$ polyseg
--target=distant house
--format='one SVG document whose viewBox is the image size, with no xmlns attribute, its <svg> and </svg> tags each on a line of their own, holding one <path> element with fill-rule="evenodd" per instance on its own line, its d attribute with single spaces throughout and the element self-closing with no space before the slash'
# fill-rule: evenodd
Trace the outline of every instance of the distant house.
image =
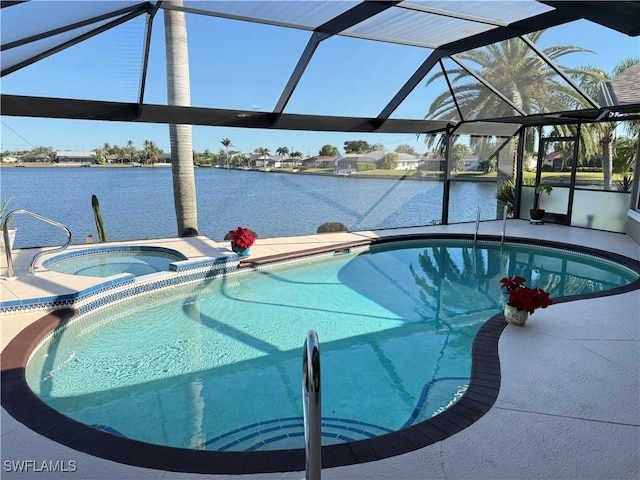
<svg viewBox="0 0 640 480">
<path fill-rule="evenodd" d="M 434 152 L 428 152 L 424 155 L 419 157 L 419 165 L 421 170 L 432 171 L 438 172 L 439 171 L 444 171 L 444 158 L 438 158 Z"/>
<path fill-rule="evenodd" d="M 541 165 L 548 168 L 561 170 L 564 166 L 565 162 L 564 154 L 561 150 L 556 152 L 553 152 L 545 156 Z"/>
<path fill-rule="evenodd" d="M 469 171 L 475 171 L 479 170 L 479 163 L 478 156 L 476 155 L 468 155 L 463 158 L 464 168 L 464 170 Z"/>
<path fill-rule="evenodd" d="M 398 157 L 398 161 L 397 163 L 396 170 L 415 170 L 419 167 L 420 162 L 419 158 L 413 155 L 405 153 L 397 153 Z"/>
<path fill-rule="evenodd" d="M 30 162 L 36 163 L 47 162 L 51 160 L 49 156 L 45 154 L 35 154 L 31 155 L 27 155 L 23 157 L 22 156 L 22 161 L 25 162 Z"/>
<path fill-rule="evenodd" d="M 1 163 L 17 163 L 19 159 L 13 156 L 6 156 L 1 158 Z"/>
<path fill-rule="evenodd" d="M 249 160 L 249 163 L 251 166 L 260 168 L 270 166 L 270 165 L 277 166 L 279 166 L 279 161 L 277 165 L 275 163 L 269 154 L 262 155 L 260 154 L 252 154 Z"/>
<path fill-rule="evenodd" d="M 351 153 L 345 154 L 336 158 L 335 163 L 334 172 L 338 174 L 349 174 L 357 171 L 357 163 L 366 163 L 375 164 L 381 157 L 377 158 L 376 151 L 364 154 L 359 154 Z"/>
<path fill-rule="evenodd" d="M 359 163 L 370 163 L 378 165 L 378 163 L 386 154 L 391 152 L 384 150 L 377 150 L 363 154 L 346 154 L 337 158 L 336 163 L 336 173 L 349 173 L 356 170 L 356 165 Z M 396 170 L 416 170 L 421 163 L 421 159 L 413 155 L 406 153 L 397 153 L 398 158 Z"/>
<path fill-rule="evenodd" d="M 161 153 L 157 155 L 157 159 L 156 160 L 153 164 L 153 166 L 158 167 L 169 167 L 172 165 L 172 161 L 171 154 L 169 153 Z"/>
<path fill-rule="evenodd" d="M 89 165 L 96 163 L 97 155 L 93 152 L 62 151 L 56 151 L 57 163 L 60 165 L 76 166 Z"/>
<path fill-rule="evenodd" d="M 313 156 L 305 159 L 301 162 L 303 167 L 310 168 L 334 168 L 337 157 L 329 156 Z"/>
<path fill-rule="evenodd" d="M 289 156 L 281 155 L 276 155 L 273 159 L 275 167 L 281 166 L 287 168 L 295 167 L 301 165 L 301 160 L 298 158 L 294 158 Z"/>
</svg>

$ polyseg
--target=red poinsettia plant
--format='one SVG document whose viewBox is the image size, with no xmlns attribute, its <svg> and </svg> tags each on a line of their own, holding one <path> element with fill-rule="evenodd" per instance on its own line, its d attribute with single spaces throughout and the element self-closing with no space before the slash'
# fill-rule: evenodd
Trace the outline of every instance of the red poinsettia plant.
<svg viewBox="0 0 640 480">
<path fill-rule="evenodd" d="M 519 276 L 501 279 L 501 287 L 508 296 L 507 304 L 519 310 L 526 310 L 532 315 L 537 308 L 545 308 L 553 303 L 548 293 L 541 289 L 528 287 L 524 284 L 526 279 Z"/>
<path fill-rule="evenodd" d="M 247 228 L 237 227 L 237 229 L 229 231 L 229 237 L 233 246 L 234 245 L 241 250 L 243 250 L 250 247 L 254 244 L 255 238 L 251 231 Z"/>
</svg>

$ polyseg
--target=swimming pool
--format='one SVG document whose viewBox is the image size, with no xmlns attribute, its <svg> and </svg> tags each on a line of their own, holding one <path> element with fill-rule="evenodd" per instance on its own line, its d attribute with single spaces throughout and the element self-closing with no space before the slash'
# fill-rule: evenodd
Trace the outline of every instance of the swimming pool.
<svg viewBox="0 0 640 480">
<path fill-rule="evenodd" d="M 107 277 L 124 273 L 128 273 L 138 276 L 169 270 L 172 262 L 186 260 L 185 256 L 174 250 L 159 247 L 141 246 L 114 246 L 110 247 L 99 247 L 69 252 L 47 259 L 43 263 L 43 267 L 56 272 L 66 274 L 97 277 Z"/>
<path fill-rule="evenodd" d="M 88 403 L 101 421 L 82 420 L 115 435 L 133 436 L 126 421 L 116 425 L 104 412 L 123 409 L 106 407 L 117 395 L 145 383 L 151 396 L 132 401 L 142 411 L 153 405 L 180 417 L 161 434 L 172 442 L 176 431 L 196 448 L 212 448 L 227 452 L 235 441 L 247 450 L 257 443 L 255 433 L 283 437 L 272 432 L 294 432 L 301 409 L 299 398 L 300 346 L 308 326 L 319 330 L 323 368 L 323 418 L 331 433 L 337 435 L 327 442 L 357 440 L 353 432 L 379 436 L 350 444 L 352 450 L 394 434 L 384 432 L 398 429 L 415 438 L 422 425 L 439 425 L 428 441 L 436 441 L 452 428 L 446 413 L 466 413 L 466 422 L 472 421 L 468 400 L 473 399 L 476 408 L 490 389 L 484 382 L 480 394 L 472 388 L 444 414 L 423 421 L 462 395 L 470 370 L 479 363 L 476 358 L 471 366 L 470 344 L 479 328 L 502 308 L 498 280 L 503 274 L 526 274 L 557 296 L 568 297 L 611 290 L 638 279 L 633 271 L 581 255 L 556 254 L 548 249 L 529 246 L 475 249 L 466 244 L 438 241 L 374 247 L 371 252 L 335 257 L 332 261 L 271 268 L 249 274 L 230 275 L 199 286 L 176 289 L 173 307 L 148 295 L 144 302 L 159 305 L 146 320 L 133 310 L 131 318 L 114 319 L 109 313 L 88 316 L 52 338 L 49 351 L 39 350 L 33 357 L 28 376 L 32 387 L 53 395 L 53 403 L 70 403 L 72 411 Z M 117 332 L 128 338 L 133 330 L 154 341 L 155 356 L 143 355 L 132 363 L 137 367 L 150 362 L 157 377 L 137 379 L 138 369 L 108 360 L 94 361 L 75 348 L 63 345 L 70 337 L 95 338 L 109 350 L 118 345 Z M 158 333 L 162 312 L 171 307 L 194 336 Z M 84 363 L 100 374 L 94 379 L 70 380 L 76 391 L 66 391 L 62 377 Z M 233 308 L 222 297 L 243 305 L 244 323 L 230 325 L 225 317 L 235 317 Z M 208 421 L 212 418 L 241 419 L 241 424 L 216 430 Z M 294 435 L 267 442 L 276 448 L 296 448 Z M 332 314 L 323 326 L 298 325 L 310 316 Z M 219 408 L 218 397 L 232 400 L 226 412 L 205 410 L 210 404 Z M 345 286 L 357 301 L 353 303 L 333 290 Z M 257 405 L 240 407 L 237 398 L 257 397 Z M 201 363 L 210 351 L 219 353 L 213 366 Z M 231 338 L 231 348 L 214 349 L 221 337 Z M 463 381 L 452 369 L 456 363 L 467 366 Z M 297 415 L 270 408 L 282 404 L 291 409 L 297 404 Z M 213 369 L 223 373 L 212 385 L 206 381 Z M 275 393 L 266 388 L 275 378 L 279 387 Z M 444 394 L 433 386 L 445 387 L 451 376 L 452 383 Z M 172 398 L 177 380 L 187 380 Z M 489 325 L 499 334 L 505 323 Z M 287 336 L 293 325 L 303 333 Z M 369 418 L 358 417 L 361 411 L 373 413 Z M 259 374 L 247 381 L 248 370 Z M 390 404 L 375 404 L 390 397 Z M 130 343 L 124 351 L 137 350 Z M 42 366 L 35 365 L 42 352 Z M 435 404 L 432 396 L 445 398 Z M 313 291 L 304 295 L 298 287 Z M 270 417 L 257 420 L 265 411 Z M 426 336 L 433 333 L 440 343 Z M 443 351 L 443 343 L 454 348 Z M 293 310 L 305 313 L 298 318 Z M 335 379 L 343 371 L 347 377 Z M 331 295 L 321 294 L 326 287 Z M 189 355 L 191 363 L 182 362 Z"/>
</svg>

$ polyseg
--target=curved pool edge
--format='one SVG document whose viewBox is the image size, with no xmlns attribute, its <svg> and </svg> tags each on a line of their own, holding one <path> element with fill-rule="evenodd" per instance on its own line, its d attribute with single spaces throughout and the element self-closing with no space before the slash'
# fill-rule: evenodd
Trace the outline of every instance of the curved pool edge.
<svg viewBox="0 0 640 480">
<path fill-rule="evenodd" d="M 31 429 L 63 445 L 95 456 L 129 465 L 170 471 L 212 474 L 233 474 L 272 473 L 304 470 L 305 456 L 303 449 L 256 452 L 221 452 L 192 450 L 154 445 L 113 435 L 77 422 L 55 411 L 41 401 L 28 387 L 25 378 L 25 368 L 31 352 L 42 338 L 73 315 L 75 310 L 67 309 L 47 315 L 26 328 L 9 343 L 2 353 L 2 406 L 16 419 Z M 474 339 L 472 350 L 472 366 L 469 387 L 460 400 L 441 414 L 408 428 L 367 440 L 322 447 L 322 469 L 380 460 L 423 448 L 452 436 L 473 424 L 491 409 L 499 394 L 501 379 L 498 343 L 501 335 L 507 325 L 502 314 L 498 313 L 487 320 Z M 580 251 L 618 262 L 640 273 L 640 262 L 624 256 L 596 249 L 555 242 L 509 238 L 508 242 L 533 244 Z M 557 303 L 615 295 L 640 289 L 640 279 L 626 286 L 606 291 L 553 299 Z M 420 235 L 393 239 L 400 240 L 436 238 L 432 235 Z M 469 239 L 467 235 L 458 236 L 449 234 L 437 238 L 458 239 Z M 483 236 L 479 240 L 500 240 L 499 237 Z"/>
<path fill-rule="evenodd" d="M 1 354 L 1 369 L 2 407 L 17 420 L 32 430 L 56 442 L 76 450 L 109 460 L 134 466 L 171 471 L 207 474 L 233 474 L 272 473 L 305 470 L 305 449 L 246 452 L 226 452 L 194 450 L 156 445 L 117 436 L 78 422 L 58 412 L 40 400 L 27 385 L 25 371 L 31 352 L 50 331 L 62 325 L 77 313 L 72 309 L 64 309 L 48 314 L 30 325 L 13 339 Z M 498 339 L 507 325 L 501 312 L 488 320 L 480 329 L 473 343 L 471 378 L 468 389 L 459 401 L 439 415 L 402 430 L 365 440 L 322 447 L 322 468 L 331 468 L 379 460 L 413 451 L 445 439 L 461 431 L 481 418 L 494 404 L 499 392 L 501 379 L 498 352 Z"/>
</svg>

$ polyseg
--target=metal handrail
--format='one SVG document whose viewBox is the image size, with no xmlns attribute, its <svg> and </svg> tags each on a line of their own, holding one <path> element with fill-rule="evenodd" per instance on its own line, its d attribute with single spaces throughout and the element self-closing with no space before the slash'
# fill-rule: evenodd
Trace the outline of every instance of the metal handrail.
<svg viewBox="0 0 640 480">
<path fill-rule="evenodd" d="M 319 343 L 316 331 L 310 330 L 307 334 L 304 347 L 302 373 L 302 386 L 304 418 L 305 447 L 306 453 L 305 480 L 320 480 L 321 476 L 321 383 L 320 366 Z"/>
<path fill-rule="evenodd" d="M 505 205 L 503 209 L 503 221 L 502 225 L 501 242 L 501 247 L 503 246 L 505 238 L 506 233 L 506 229 L 508 210 L 508 205 Z"/>
<path fill-rule="evenodd" d="M 477 209 L 477 215 L 475 225 L 475 229 L 473 239 L 473 246 L 475 247 L 477 239 L 478 231 L 479 231 L 480 215 L 480 206 L 478 206 Z"/>
<path fill-rule="evenodd" d="M 14 276 L 13 259 L 9 242 L 8 226 L 13 217 L 18 214 L 24 214 L 31 217 L 49 224 L 60 228 L 64 230 L 68 238 L 66 243 L 61 246 L 51 250 L 46 250 L 38 252 L 33 258 L 29 268 L 30 273 L 34 273 L 34 265 L 37 259 L 42 255 L 61 251 L 65 250 L 71 242 L 72 235 L 69 229 L 62 224 L 26 210 L 22 209 L 16 209 L 7 214 L 3 223 L 2 224 L 3 234 L 5 242 L 5 248 L 7 263 L 7 279 L 11 280 L 17 278 Z"/>
</svg>

